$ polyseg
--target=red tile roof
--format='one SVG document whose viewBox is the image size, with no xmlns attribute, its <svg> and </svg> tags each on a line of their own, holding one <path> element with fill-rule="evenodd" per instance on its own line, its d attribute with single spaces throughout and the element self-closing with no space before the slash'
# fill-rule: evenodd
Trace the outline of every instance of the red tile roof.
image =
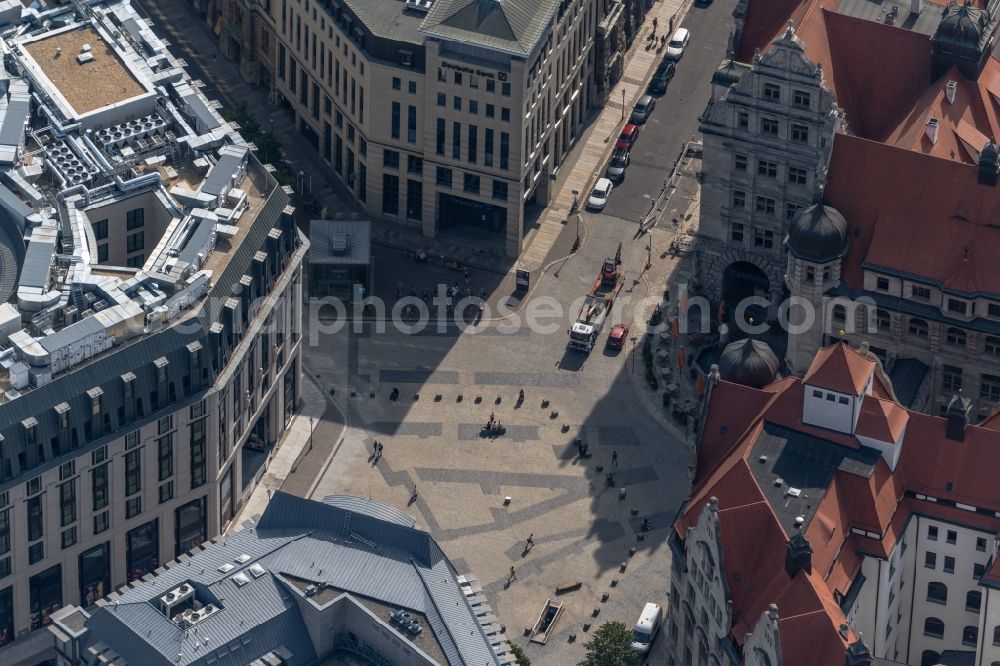
<svg viewBox="0 0 1000 666">
<path fill-rule="evenodd" d="M 849 395 L 860 396 L 864 390 L 875 369 L 876 363 L 874 359 L 862 355 L 845 344 L 838 344 L 833 346 L 821 349 L 817 353 L 803 380 L 807 384 Z"/>
<path fill-rule="evenodd" d="M 712 496 L 717 498 L 724 566 L 736 616 L 730 637 L 740 645 L 771 602 L 778 606 L 782 653 L 784 663 L 843 664 L 844 648 L 857 637 L 841 638 L 837 630 L 845 620 L 833 593 L 846 593 L 860 568 L 861 552 L 888 556 L 915 511 L 987 531 L 1000 532 L 1000 518 L 914 498 L 907 491 L 1000 512 L 993 471 L 1000 462 L 1000 430 L 969 425 L 962 443 L 945 438 L 945 418 L 909 412 L 895 402 L 868 395 L 865 410 L 882 413 L 888 434 L 902 433 L 901 456 L 894 472 L 880 457 L 868 477 L 843 469 L 835 471 L 804 534 L 813 548 L 811 573 L 789 577 L 783 567 L 788 534 L 753 476 L 747 459 L 766 423 L 781 425 L 846 446 L 860 447 L 855 437 L 800 425 L 804 380 L 789 377 L 763 389 L 737 389 L 726 383 L 717 384 L 710 393 L 706 423 L 727 423 L 727 433 L 704 427 L 700 446 L 713 452 L 700 458 L 691 499 L 673 527 L 683 540 Z M 821 358 L 833 364 L 850 357 L 840 345 L 822 350 Z M 756 413 L 744 404 L 736 408 L 733 400 L 738 394 L 743 402 L 759 407 Z M 878 537 L 853 534 L 852 528 L 862 529 Z M 828 370 L 814 363 L 815 374 L 826 374 Z M 1000 565 L 995 575 L 1000 586 Z"/>
<path fill-rule="evenodd" d="M 1000 228 L 994 222 L 1000 218 L 1000 190 L 978 184 L 976 167 L 921 154 L 847 135 L 836 135 L 825 200 L 846 216 L 851 244 L 842 267 L 842 280 L 854 289 L 863 289 L 863 267 L 882 268 L 919 276 L 963 292 L 1000 293 L 1000 273 L 994 270 L 989 257 L 1000 256 Z M 949 243 L 940 243 L 941 238 L 949 238 Z"/>
<path fill-rule="evenodd" d="M 856 434 L 884 442 L 895 443 L 902 434 L 908 421 L 908 412 L 896 402 L 871 396 L 867 396 L 862 403 L 862 407 L 856 428 Z"/>
</svg>

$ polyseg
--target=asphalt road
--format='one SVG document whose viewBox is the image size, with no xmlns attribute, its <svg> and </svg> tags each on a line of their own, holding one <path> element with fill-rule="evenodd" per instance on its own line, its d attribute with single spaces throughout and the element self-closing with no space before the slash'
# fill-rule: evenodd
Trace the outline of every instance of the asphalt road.
<svg viewBox="0 0 1000 666">
<path fill-rule="evenodd" d="M 637 222 L 646 214 L 658 194 L 684 142 L 697 135 L 698 119 L 709 99 L 712 73 L 724 58 L 732 24 L 732 14 L 736 0 L 717 0 L 707 5 L 697 3 L 691 7 L 682 25 L 691 31 L 691 40 L 665 95 L 659 98 L 654 112 L 643 128 L 631 154 L 631 162 L 624 181 L 615 186 L 603 215 Z"/>
</svg>

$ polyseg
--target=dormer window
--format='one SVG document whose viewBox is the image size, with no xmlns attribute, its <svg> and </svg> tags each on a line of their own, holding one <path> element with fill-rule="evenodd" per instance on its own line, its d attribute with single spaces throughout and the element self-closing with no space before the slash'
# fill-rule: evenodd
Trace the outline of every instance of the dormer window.
<svg viewBox="0 0 1000 666">
<path fill-rule="evenodd" d="M 967 302 L 952 298 L 948 298 L 947 308 L 948 312 L 965 316 L 967 313 Z"/>
</svg>

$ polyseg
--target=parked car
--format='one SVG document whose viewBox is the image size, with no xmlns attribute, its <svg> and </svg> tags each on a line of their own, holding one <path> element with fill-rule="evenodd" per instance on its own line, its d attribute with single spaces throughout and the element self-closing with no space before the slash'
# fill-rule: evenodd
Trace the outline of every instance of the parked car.
<svg viewBox="0 0 1000 666">
<path fill-rule="evenodd" d="M 630 154 L 628 150 L 616 150 L 613 154 L 608 164 L 606 171 L 606 177 L 613 181 L 620 181 L 624 178 L 626 169 L 629 165 L 630 161 Z"/>
<path fill-rule="evenodd" d="M 663 615 L 661 606 L 648 601 L 645 605 L 634 629 L 633 638 L 631 645 L 632 649 L 642 654 L 648 652 L 660 628 Z"/>
<path fill-rule="evenodd" d="M 639 125 L 643 124 L 647 121 L 656 105 L 656 100 L 650 94 L 644 94 L 637 102 L 633 108 L 630 118 L 630 123 Z"/>
<path fill-rule="evenodd" d="M 592 210 L 601 210 L 606 206 L 608 198 L 613 188 L 612 182 L 606 178 L 600 178 L 597 182 L 588 200 L 588 208 Z"/>
<path fill-rule="evenodd" d="M 682 56 L 684 51 L 690 40 L 690 32 L 685 28 L 678 28 L 674 33 L 667 45 L 666 53 L 666 57 L 673 60 L 679 60 Z"/>
<path fill-rule="evenodd" d="M 664 60 L 658 67 L 651 79 L 647 89 L 650 94 L 661 95 L 665 93 L 669 83 L 673 77 L 676 69 L 675 62 Z"/>
<path fill-rule="evenodd" d="M 607 342 L 607 348 L 614 350 L 618 350 L 622 349 L 630 331 L 629 325 L 622 323 L 614 325 L 611 330 Z"/>
<path fill-rule="evenodd" d="M 640 131 L 640 126 L 632 123 L 626 124 L 621 133 L 615 146 L 615 150 L 630 150 L 637 139 Z"/>
</svg>

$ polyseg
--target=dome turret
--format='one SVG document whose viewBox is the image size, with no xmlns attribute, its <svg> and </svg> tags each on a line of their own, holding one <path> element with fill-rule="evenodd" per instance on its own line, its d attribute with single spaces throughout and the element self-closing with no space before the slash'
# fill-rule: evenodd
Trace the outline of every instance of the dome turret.
<svg viewBox="0 0 1000 666">
<path fill-rule="evenodd" d="M 720 374 L 723 380 L 756 388 L 760 388 L 771 383 L 777 378 L 780 362 L 767 343 L 747 338 L 742 340 L 731 343 L 725 347 L 719 361 Z"/>
<path fill-rule="evenodd" d="M 789 225 L 786 243 L 789 250 L 793 255 L 801 259 L 817 262 L 828 262 L 843 255 L 847 242 L 847 222 L 841 213 L 834 208 L 821 202 L 800 211 Z"/>
</svg>

